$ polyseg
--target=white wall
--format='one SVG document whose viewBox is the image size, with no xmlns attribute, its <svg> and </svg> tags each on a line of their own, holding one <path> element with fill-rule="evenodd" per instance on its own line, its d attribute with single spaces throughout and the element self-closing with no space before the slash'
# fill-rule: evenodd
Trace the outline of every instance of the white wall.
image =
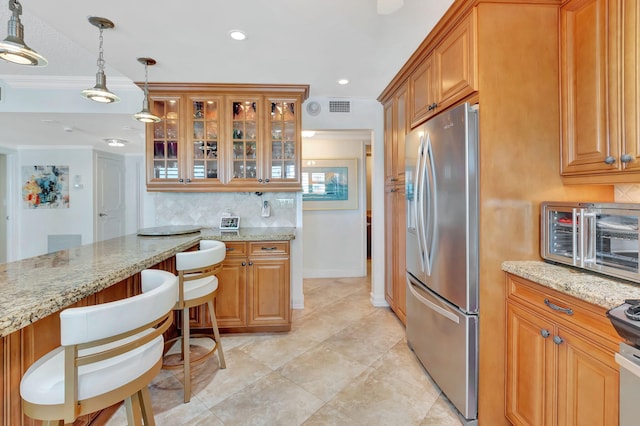
<svg viewBox="0 0 640 426">
<path fill-rule="evenodd" d="M 303 256 L 303 278 L 357 277 L 366 275 L 366 170 L 364 154 L 366 141 L 342 139 L 338 140 L 325 140 L 313 138 L 303 140 L 303 164 L 305 159 L 357 159 L 357 210 L 303 210 L 304 251 Z"/>
<path fill-rule="evenodd" d="M 80 234 L 82 244 L 93 243 L 93 150 L 89 148 L 81 149 L 75 148 L 71 149 L 60 148 L 47 150 L 39 149 L 20 149 L 17 156 L 18 162 L 16 173 L 15 182 L 19 182 L 20 189 L 15 192 L 17 239 L 20 243 L 16 254 L 18 260 L 47 253 L 47 247 L 48 235 L 71 234 Z M 69 208 L 55 209 L 33 209 L 25 208 L 22 198 L 22 167 L 35 165 L 51 165 L 68 166 L 70 177 L 80 174 L 84 187 L 76 190 L 71 183 L 69 190 Z"/>
<path fill-rule="evenodd" d="M 367 129 L 372 131 L 372 146 L 371 150 L 372 176 L 371 184 L 372 192 L 371 201 L 372 223 L 371 303 L 375 306 L 388 306 L 384 296 L 384 157 L 384 133 L 383 106 L 376 99 L 339 99 L 351 101 L 351 111 L 347 113 L 329 113 L 329 98 L 309 98 L 304 106 L 313 101 L 320 103 L 322 112 L 315 116 L 310 115 L 303 108 L 303 129 L 311 130 Z"/>
</svg>

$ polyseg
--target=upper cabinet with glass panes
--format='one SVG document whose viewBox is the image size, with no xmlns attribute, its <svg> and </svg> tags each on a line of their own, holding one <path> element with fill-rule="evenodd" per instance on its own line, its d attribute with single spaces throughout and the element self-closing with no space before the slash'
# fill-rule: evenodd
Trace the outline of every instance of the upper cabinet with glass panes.
<svg viewBox="0 0 640 426">
<path fill-rule="evenodd" d="M 162 118 L 161 122 L 147 124 L 147 190 L 154 191 L 204 192 L 209 191 L 297 191 L 301 189 L 300 174 L 301 152 L 301 107 L 308 95 L 308 85 L 246 85 L 149 83 L 150 107 L 153 113 Z"/>
</svg>

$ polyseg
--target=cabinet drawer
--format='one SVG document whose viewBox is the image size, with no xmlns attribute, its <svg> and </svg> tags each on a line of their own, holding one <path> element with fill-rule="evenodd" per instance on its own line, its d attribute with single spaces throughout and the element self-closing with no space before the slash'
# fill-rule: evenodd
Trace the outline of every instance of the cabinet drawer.
<svg viewBox="0 0 640 426">
<path fill-rule="evenodd" d="M 284 255 L 288 255 L 289 251 L 289 241 L 264 241 L 262 242 L 253 242 L 249 243 L 249 252 L 250 256 L 263 256 Z"/>
<path fill-rule="evenodd" d="M 227 257 L 234 256 L 246 256 L 246 243 L 244 242 L 225 242 L 226 247 L 227 251 L 226 254 Z"/>
<path fill-rule="evenodd" d="M 615 352 L 620 339 L 606 316 L 606 309 L 583 301 L 510 274 L 507 274 L 507 295 L 508 299 L 527 306 L 554 321 L 577 330 L 588 330 L 608 340 Z M 565 309 L 571 309 L 571 315 L 563 311 L 553 309 L 550 305 Z"/>
</svg>

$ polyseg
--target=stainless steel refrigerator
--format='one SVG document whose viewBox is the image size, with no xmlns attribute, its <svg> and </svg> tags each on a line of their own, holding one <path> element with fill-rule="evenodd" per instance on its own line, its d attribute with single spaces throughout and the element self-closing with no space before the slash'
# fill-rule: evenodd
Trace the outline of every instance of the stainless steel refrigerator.
<svg viewBox="0 0 640 426">
<path fill-rule="evenodd" d="M 429 374 L 460 413 L 471 424 L 477 422 L 478 360 L 478 153 L 477 110 L 466 103 L 442 113 L 412 131 L 406 138 L 406 163 L 405 188 L 407 204 L 406 268 L 407 276 L 406 334 L 408 343 Z"/>
</svg>

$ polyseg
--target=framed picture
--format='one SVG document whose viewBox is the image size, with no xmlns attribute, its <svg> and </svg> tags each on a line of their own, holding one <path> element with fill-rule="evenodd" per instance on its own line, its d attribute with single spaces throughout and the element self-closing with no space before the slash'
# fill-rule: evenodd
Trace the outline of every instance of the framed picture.
<svg viewBox="0 0 640 426">
<path fill-rule="evenodd" d="M 358 209 L 357 159 L 302 159 L 302 168 L 303 210 L 325 210 Z"/>
<path fill-rule="evenodd" d="M 22 166 L 22 189 L 23 205 L 25 209 L 54 209 L 69 208 L 69 166 L 64 166 L 44 165 Z"/>
</svg>

